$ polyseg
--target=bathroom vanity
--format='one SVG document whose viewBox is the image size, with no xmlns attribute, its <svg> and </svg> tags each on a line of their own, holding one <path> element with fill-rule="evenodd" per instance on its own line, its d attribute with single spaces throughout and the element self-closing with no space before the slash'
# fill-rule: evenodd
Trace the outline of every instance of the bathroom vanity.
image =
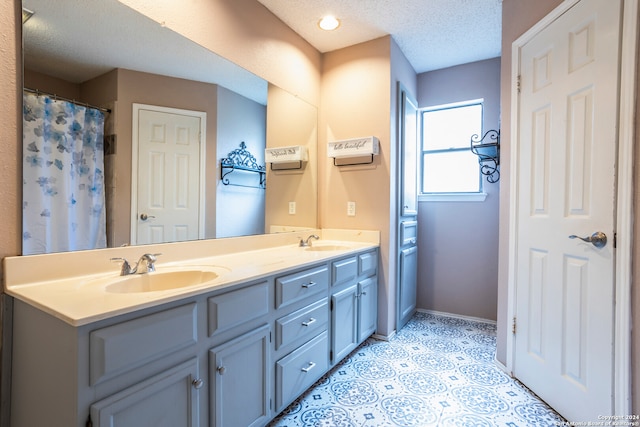
<svg viewBox="0 0 640 427">
<path fill-rule="evenodd" d="M 139 277 L 119 277 L 118 265 L 110 265 L 109 271 L 64 278 L 64 267 L 53 273 L 54 280 L 32 281 L 19 259 L 5 259 L 7 292 L 15 297 L 14 310 L 12 388 L 12 426 L 154 426 L 264 426 L 376 330 L 377 306 L 378 241 L 376 232 L 337 234 L 342 240 L 321 238 L 310 247 L 298 247 L 297 237 L 278 236 L 258 243 L 259 248 L 247 251 L 228 246 L 226 251 L 214 247 L 215 256 L 186 257 L 162 264 L 164 255 L 159 258 L 156 272 L 147 273 L 152 288 L 140 288 Z M 177 259 L 186 245 L 222 244 L 195 242 L 156 246 L 148 251 L 169 253 L 167 258 Z M 112 256 L 118 249 L 99 251 L 92 256 Z M 149 249 L 145 248 L 126 248 L 128 255 Z M 238 248 L 252 239 L 239 237 Z"/>
</svg>

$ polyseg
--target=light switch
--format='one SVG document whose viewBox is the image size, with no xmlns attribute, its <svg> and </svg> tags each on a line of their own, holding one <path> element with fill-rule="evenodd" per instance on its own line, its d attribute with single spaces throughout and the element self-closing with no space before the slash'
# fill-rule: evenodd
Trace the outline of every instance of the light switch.
<svg viewBox="0 0 640 427">
<path fill-rule="evenodd" d="M 289 214 L 292 215 L 296 214 L 296 203 L 295 201 L 291 201 L 290 203 L 289 201 Z"/>
<path fill-rule="evenodd" d="M 355 216 L 356 214 L 356 206 L 355 202 L 351 201 L 347 202 L 347 216 Z"/>
</svg>

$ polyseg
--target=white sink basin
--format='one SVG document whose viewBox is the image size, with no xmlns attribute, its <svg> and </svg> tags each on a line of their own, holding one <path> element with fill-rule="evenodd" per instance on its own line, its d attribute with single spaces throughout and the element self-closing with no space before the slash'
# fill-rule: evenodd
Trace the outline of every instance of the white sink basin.
<svg viewBox="0 0 640 427">
<path fill-rule="evenodd" d="M 305 247 L 304 250 L 309 251 L 332 251 L 347 250 L 351 248 L 348 246 L 336 244 L 317 244 L 307 247 Z"/>
<path fill-rule="evenodd" d="M 165 291 L 170 290 L 198 285 L 213 281 L 229 270 L 223 267 L 215 268 L 194 268 L 176 269 L 124 276 L 120 276 L 116 279 L 110 280 L 105 288 L 106 291 L 112 293 L 135 293 Z"/>
</svg>

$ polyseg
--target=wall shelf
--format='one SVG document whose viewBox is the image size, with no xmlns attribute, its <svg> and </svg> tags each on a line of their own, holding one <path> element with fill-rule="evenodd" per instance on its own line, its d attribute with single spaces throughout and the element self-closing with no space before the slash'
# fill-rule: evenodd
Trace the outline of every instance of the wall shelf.
<svg viewBox="0 0 640 427">
<path fill-rule="evenodd" d="M 302 169 L 303 163 L 304 162 L 308 161 L 307 147 L 298 145 L 300 146 L 275 147 L 265 149 L 265 162 L 271 164 L 271 170 L 297 170 Z M 275 169 L 273 165 L 277 165 Z"/>
<path fill-rule="evenodd" d="M 333 159 L 334 166 L 346 166 L 362 164 L 371 164 L 374 160 L 374 155 L 379 155 L 379 139 L 373 136 L 367 137 L 329 142 L 327 149 L 327 156 Z M 351 159 L 344 163 L 336 163 L 336 159 Z"/>
<path fill-rule="evenodd" d="M 487 177 L 487 181 L 491 183 L 495 183 L 499 180 L 500 176 L 498 167 L 500 163 L 500 130 L 488 130 L 480 139 L 479 135 L 473 135 L 471 138 L 471 149 L 472 153 L 478 156 L 478 161 L 481 167 L 481 173 Z"/>
<path fill-rule="evenodd" d="M 245 142 L 241 142 L 239 148 L 230 152 L 227 157 L 221 160 L 221 180 L 224 185 L 232 185 L 255 188 L 260 188 L 264 189 L 266 186 L 266 167 L 258 164 L 255 158 L 246 148 Z M 259 181 L 258 185 L 248 185 L 243 183 L 231 182 L 229 175 L 235 171 L 239 171 L 242 173 L 253 173 L 259 175 Z"/>
</svg>

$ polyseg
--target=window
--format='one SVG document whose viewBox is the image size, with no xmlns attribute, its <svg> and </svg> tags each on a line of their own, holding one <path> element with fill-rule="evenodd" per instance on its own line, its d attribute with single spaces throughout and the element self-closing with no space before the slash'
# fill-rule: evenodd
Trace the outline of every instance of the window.
<svg viewBox="0 0 640 427">
<path fill-rule="evenodd" d="M 482 99 L 468 102 L 436 106 L 421 110 L 422 138 L 421 180 L 420 189 L 422 194 L 463 193 L 477 193 L 481 192 L 482 181 L 477 157 L 470 151 L 470 140 L 472 135 L 482 135 Z"/>
</svg>

